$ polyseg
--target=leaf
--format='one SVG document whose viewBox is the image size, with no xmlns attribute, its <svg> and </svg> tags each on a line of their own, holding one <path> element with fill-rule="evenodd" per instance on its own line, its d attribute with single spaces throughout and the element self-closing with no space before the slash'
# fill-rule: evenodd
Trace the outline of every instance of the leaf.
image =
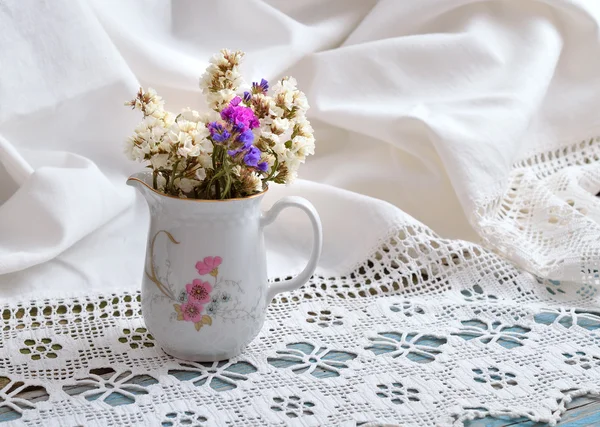
<svg viewBox="0 0 600 427">
<path fill-rule="evenodd" d="M 182 321 L 180 320 L 184 320 L 183 314 L 181 310 L 181 305 L 177 304 L 173 304 L 175 310 L 177 314 L 177 320 Z"/>
<path fill-rule="evenodd" d="M 200 322 L 195 322 L 194 325 L 195 325 L 195 329 L 198 331 L 202 328 L 203 324 L 202 321 L 198 321 Z"/>
<path fill-rule="evenodd" d="M 211 317 L 207 315 L 203 315 L 201 321 L 202 324 L 212 325 L 212 319 Z M 198 323 L 200 323 L 199 321 Z"/>
</svg>

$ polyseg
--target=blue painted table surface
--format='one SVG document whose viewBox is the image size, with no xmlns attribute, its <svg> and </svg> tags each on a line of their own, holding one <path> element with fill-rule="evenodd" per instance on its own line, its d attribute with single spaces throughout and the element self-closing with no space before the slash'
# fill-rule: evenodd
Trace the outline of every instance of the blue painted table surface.
<svg viewBox="0 0 600 427">
<path fill-rule="evenodd" d="M 583 427 L 596 426 L 600 427 L 600 397 L 579 397 L 566 406 L 568 409 L 557 426 L 564 427 Z M 487 417 L 485 418 L 469 421 L 465 423 L 465 427 L 503 427 L 507 426 L 516 427 L 542 427 L 548 424 L 532 422 L 525 419 L 495 418 Z M 0 427 L 3 422 L 17 419 L 20 415 L 7 406 L 0 406 Z M 106 400 L 107 403 L 111 403 L 115 406 L 132 403 L 128 398 L 116 393 L 112 393 Z M 33 402 L 47 395 L 39 390 L 33 390 L 26 393 L 21 397 Z M 217 390 L 224 391 L 235 387 L 231 385 L 215 378 L 216 381 L 210 385 Z M 189 372 L 180 372 L 180 380 L 191 379 L 197 377 L 197 373 Z M 240 365 L 238 373 L 252 373 L 250 366 Z M 313 373 L 317 376 L 327 376 L 330 372 L 325 371 Z M 0 390 L 5 384 L 5 378 L 0 375 Z M 110 372 L 106 374 L 107 379 L 113 373 Z M 184 378 L 187 374 L 191 378 Z"/>
</svg>

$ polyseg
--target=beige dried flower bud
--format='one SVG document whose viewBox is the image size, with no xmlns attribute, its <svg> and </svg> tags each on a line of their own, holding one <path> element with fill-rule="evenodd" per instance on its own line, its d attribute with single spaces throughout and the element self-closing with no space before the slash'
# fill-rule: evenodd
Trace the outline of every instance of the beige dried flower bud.
<svg viewBox="0 0 600 427">
<path fill-rule="evenodd" d="M 268 150 L 269 146 L 269 140 L 261 136 L 255 144 L 255 145 L 260 151 L 264 151 Z"/>
<path fill-rule="evenodd" d="M 289 172 L 287 168 L 283 163 L 278 169 L 277 175 L 275 177 L 273 181 L 279 184 L 283 184 L 287 183 Z"/>
<path fill-rule="evenodd" d="M 248 169 L 242 169 L 240 173 L 240 179 L 241 189 L 243 193 L 247 195 L 254 194 L 263 190 L 263 185 L 261 177 L 255 172 Z"/>
<path fill-rule="evenodd" d="M 253 94 L 250 100 L 250 105 L 254 112 L 256 116 L 260 119 L 264 118 L 268 116 L 270 112 L 270 99 L 262 93 L 257 94 Z"/>
<path fill-rule="evenodd" d="M 266 163 L 271 167 L 274 165 L 276 158 L 273 154 L 267 153 L 262 153 L 261 158 L 261 162 L 268 162 Z"/>
</svg>

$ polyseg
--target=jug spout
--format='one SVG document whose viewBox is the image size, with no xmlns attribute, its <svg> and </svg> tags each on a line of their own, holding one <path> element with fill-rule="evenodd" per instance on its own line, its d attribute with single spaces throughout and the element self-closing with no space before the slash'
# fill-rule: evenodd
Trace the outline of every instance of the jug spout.
<svg viewBox="0 0 600 427">
<path fill-rule="evenodd" d="M 147 171 L 143 171 L 131 175 L 127 180 L 126 183 L 131 186 L 135 188 L 147 199 L 150 194 L 155 191 L 152 186 L 152 174 Z"/>
</svg>

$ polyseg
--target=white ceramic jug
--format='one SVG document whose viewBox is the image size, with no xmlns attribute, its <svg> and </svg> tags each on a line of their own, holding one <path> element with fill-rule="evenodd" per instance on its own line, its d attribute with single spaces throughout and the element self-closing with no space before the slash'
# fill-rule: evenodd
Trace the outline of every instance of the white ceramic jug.
<svg viewBox="0 0 600 427">
<path fill-rule="evenodd" d="M 260 204 L 265 192 L 247 198 L 224 200 L 206 200 L 182 199 L 162 194 L 152 188 L 152 176 L 150 172 L 141 172 L 130 177 L 127 182 L 138 189 L 147 200 L 151 215 L 142 292 L 142 312 L 147 328 L 165 352 L 177 358 L 195 361 L 215 361 L 235 357 L 257 335 L 263 324 L 267 305 L 277 293 L 296 289 L 308 281 L 315 270 L 322 246 L 322 231 L 319 217 L 314 207 L 307 200 L 297 197 L 283 197 L 267 213 L 261 213 Z M 263 229 L 271 223 L 284 208 L 298 207 L 308 215 L 312 223 L 314 236 L 312 252 L 307 266 L 299 275 L 287 281 L 268 284 Z"/>
</svg>

